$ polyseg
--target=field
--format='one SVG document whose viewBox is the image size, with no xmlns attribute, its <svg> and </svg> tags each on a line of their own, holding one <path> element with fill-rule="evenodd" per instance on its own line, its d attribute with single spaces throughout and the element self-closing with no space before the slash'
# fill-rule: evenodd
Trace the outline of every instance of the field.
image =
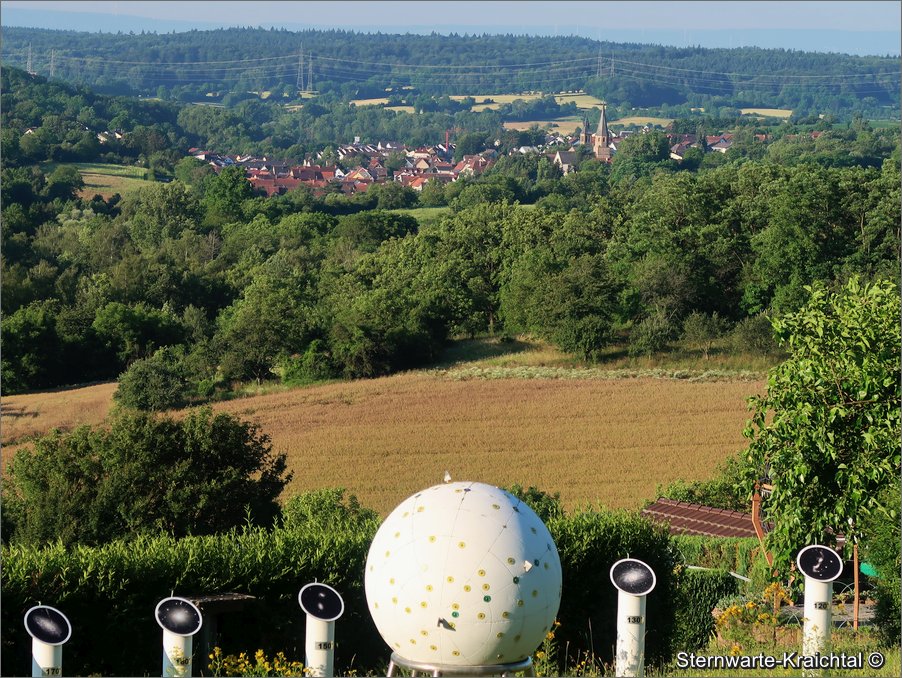
<svg viewBox="0 0 902 678">
<path fill-rule="evenodd" d="M 474 95 L 471 97 L 475 100 L 476 104 L 483 104 L 487 98 L 496 104 L 501 104 L 512 103 L 517 100 L 521 100 L 528 101 L 536 99 L 540 99 L 543 95 L 540 93 L 523 93 L 519 94 L 488 94 Z M 466 99 L 470 95 L 451 95 L 449 98 L 453 100 L 460 101 Z"/>
<path fill-rule="evenodd" d="M 85 185 L 79 193 L 80 197 L 90 200 L 95 194 L 100 194 L 106 199 L 117 193 L 123 196 L 146 185 L 146 172 L 144 168 L 123 165 L 92 163 L 67 163 L 77 168 L 82 175 Z M 41 166 L 44 172 L 50 173 L 56 165 L 55 163 L 47 163 Z"/>
<path fill-rule="evenodd" d="M 450 213 L 450 207 L 422 207 L 420 208 L 388 210 L 393 213 L 407 215 L 415 218 L 419 223 L 421 227 L 437 222 L 444 216 Z"/>
<path fill-rule="evenodd" d="M 613 126 L 621 125 L 625 126 L 633 124 L 638 125 L 656 125 L 665 126 L 671 123 L 674 119 L 668 118 L 641 116 L 628 116 L 630 117 L 621 118 L 616 120 L 610 121 L 610 125 Z"/>
<path fill-rule="evenodd" d="M 755 115 L 767 117 L 789 118 L 792 114 L 792 109 L 754 108 L 743 108 L 739 111 L 744 115 Z"/>
<path fill-rule="evenodd" d="M 342 486 L 383 515 L 415 490 L 440 482 L 446 469 L 457 479 L 475 479 L 500 485 L 518 483 L 560 493 L 566 508 L 597 502 L 609 507 L 636 508 L 654 496 L 657 483 L 709 478 L 722 460 L 744 447 L 741 430 L 748 416 L 745 397 L 760 391 L 765 383 L 759 378 L 698 380 L 666 378 L 667 372 L 587 369 L 570 367 L 571 360 L 549 348 L 515 346 L 509 356 L 497 345 L 482 345 L 483 358 L 468 350 L 462 363 L 452 350 L 444 367 L 370 380 L 334 383 L 294 389 L 277 388 L 268 393 L 217 403 L 213 408 L 259 422 L 278 450 L 286 452 L 295 477 L 285 492 L 288 496 L 308 489 Z M 115 384 L 103 384 L 70 390 L 5 397 L 4 463 L 22 444 L 9 444 L 56 427 L 70 428 L 79 423 L 99 424 L 110 407 Z"/>
<path fill-rule="evenodd" d="M 521 130 L 519 131 L 530 129 L 534 124 L 541 128 L 548 126 L 554 131 L 564 134 L 572 134 L 577 127 L 582 127 L 583 122 L 579 117 L 573 116 L 572 117 L 562 118 L 551 120 L 508 122 L 502 123 L 505 129 Z"/>
<path fill-rule="evenodd" d="M 389 103 L 389 98 L 372 98 L 368 99 L 358 99 L 348 102 L 357 106 L 362 106 L 383 105 Z"/>
<path fill-rule="evenodd" d="M 571 102 L 575 103 L 578 109 L 586 110 L 600 107 L 603 101 L 593 96 L 581 92 L 575 93 L 558 94 L 554 95 L 557 102 L 562 105 Z"/>
</svg>

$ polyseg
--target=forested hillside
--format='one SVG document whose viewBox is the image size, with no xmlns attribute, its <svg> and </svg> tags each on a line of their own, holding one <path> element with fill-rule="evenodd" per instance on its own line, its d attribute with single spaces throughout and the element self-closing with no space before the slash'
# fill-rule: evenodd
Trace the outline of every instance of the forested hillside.
<svg viewBox="0 0 902 678">
<path fill-rule="evenodd" d="M 721 336 L 731 332 L 750 346 L 770 333 L 762 314 L 796 309 L 812 281 L 840 282 L 857 273 L 868 279 L 898 276 L 900 207 L 899 132 L 874 130 L 862 119 L 850 128 L 755 145 L 740 138 L 728 154 L 709 153 L 697 164 L 680 165 L 669 159 L 663 134 L 652 132 L 625 143 L 610 166 L 586 158 L 566 177 L 542 155 L 504 157 L 485 175 L 419 194 L 392 181 L 352 196 L 296 190 L 272 199 L 254 196 L 239 167 L 215 173 L 192 158 L 176 164 L 174 182 L 153 183 L 123 198 L 78 197 L 83 181 L 76 168 L 62 164 L 43 170 L 29 134 L 16 137 L 5 124 L 2 186 L 4 391 L 13 392 L 122 376 L 123 394 L 148 409 L 203 398 L 243 380 L 307 381 L 335 377 L 369 377 L 430 362 L 451 336 L 530 333 L 590 361 L 615 341 L 636 354 L 658 351 L 683 334 Z M 5 90 L 4 116 L 38 116 L 47 135 L 83 114 L 133 120 L 133 134 L 159 145 L 132 149 L 125 143 L 119 153 L 183 153 L 177 145 L 204 138 L 201 129 L 187 131 L 186 109 L 102 97 L 35 80 L 22 91 Z M 73 153 L 88 134 L 44 146 L 49 155 Z M 440 205 L 433 217 L 420 222 L 404 208 Z M 161 384 L 159 392 L 147 394 L 147 384 Z"/>
<path fill-rule="evenodd" d="M 294 98 L 299 88 L 337 95 L 343 99 L 378 97 L 407 88 L 424 95 L 478 95 L 531 91 L 554 92 L 581 89 L 616 102 L 631 102 L 633 106 L 686 105 L 708 108 L 758 106 L 784 107 L 802 114 L 845 114 L 857 110 L 870 117 L 890 117 L 898 112 L 900 84 L 899 59 L 891 57 L 855 57 L 838 53 L 819 53 L 753 48 L 722 49 L 680 48 L 596 41 L 577 37 L 541 37 L 518 35 L 397 35 L 309 30 L 299 32 L 244 28 L 164 34 L 105 34 L 4 27 L 3 62 L 25 68 L 31 50 L 34 71 L 63 80 L 87 84 L 103 92 L 202 99 L 210 93 L 269 91 Z"/>
</svg>

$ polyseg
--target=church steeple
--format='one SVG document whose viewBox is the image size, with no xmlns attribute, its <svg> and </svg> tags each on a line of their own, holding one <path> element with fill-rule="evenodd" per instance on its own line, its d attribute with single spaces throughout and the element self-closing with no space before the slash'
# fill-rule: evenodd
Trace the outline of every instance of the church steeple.
<svg viewBox="0 0 902 678">
<path fill-rule="evenodd" d="M 602 101 L 601 108 L 601 113 L 596 133 L 594 136 L 593 150 L 596 158 L 604 162 L 608 163 L 612 162 L 613 156 L 611 145 L 613 139 L 608 128 L 606 113 L 606 103 Z"/>
<path fill-rule="evenodd" d="M 602 138 L 606 145 L 610 143 L 611 137 L 608 127 L 606 116 L 606 103 L 602 101 L 601 108 L 601 113 L 596 133 L 595 134 L 596 139 Z"/>
<path fill-rule="evenodd" d="M 589 129 L 589 125 L 588 118 L 584 115 L 581 136 L 580 140 L 583 145 L 588 146 L 592 145 L 592 135 Z"/>
</svg>

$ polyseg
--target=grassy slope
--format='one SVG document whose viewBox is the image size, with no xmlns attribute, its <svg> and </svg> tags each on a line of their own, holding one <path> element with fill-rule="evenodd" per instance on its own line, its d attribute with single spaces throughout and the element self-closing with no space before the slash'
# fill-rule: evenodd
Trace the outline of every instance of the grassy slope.
<svg viewBox="0 0 902 678">
<path fill-rule="evenodd" d="M 96 163 L 65 163 L 72 165 L 78 169 L 84 180 L 85 186 L 80 193 L 81 197 L 89 199 L 99 193 L 106 199 L 117 193 L 123 196 L 146 185 L 146 169 L 132 166 Z M 60 163 L 46 163 L 42 165 L 43 172 L 50 173 Z"/>
</svg>

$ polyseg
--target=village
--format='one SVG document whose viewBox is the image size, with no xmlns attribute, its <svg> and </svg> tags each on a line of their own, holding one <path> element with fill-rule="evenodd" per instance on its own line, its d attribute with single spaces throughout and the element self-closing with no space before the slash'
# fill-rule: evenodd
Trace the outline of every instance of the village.
<svg viewBox="0 0 902 678">
<path fill-rule="evenodd" d="M 263 156 L 225 154 L 198 148 L 189 148 L 189 155 L 209 164 L 217 171 L 230 166 L 242 167 L 256 194 L 269 197 L 284 194 L 303 185 L 309 187 L 316 196 L 336 191 L 349 195 L 365 192 L 370 185 L 395 181 L 420 193 L 428 181 L 437 181 L 443 184 L 482 174 L 492 167 L 500 156 L 501 140 L 496 140 L 493 148 L 454 160 L 456 145 L 450 139 L 450 133 L 446 132 L 444 143 L 415 147 L 384 141 L 367 143 L 356 137 L 352 143 L 339 145 L 335 151 L 320 152 L 299 164 Z M 610 131 L 604 104 L 602 105 L 600 119 L 594 134 L 589 131 L 586 119 L 579 134 L 565 135 L 558 132 L 547 132 L 542 145 L 513 147 L 508 154 L 543 154 L 566 174 L 574 171 L 580 154 L 611 164 L 620 144 L 631 135 L 651 132 L 652 128 L 647 126 L 640 130 Z M 681 161 L 686 151 L 692 148 L 700 148 L 704 151 L 725 153 L 733 146 L 733 133 L 707 135 L 703 143 L 693 134 L 666 133 L 669 140 L 671 160 Z M 756 135 L 756 141 L 768 141 L 768 135 Z"/>
</svg>

